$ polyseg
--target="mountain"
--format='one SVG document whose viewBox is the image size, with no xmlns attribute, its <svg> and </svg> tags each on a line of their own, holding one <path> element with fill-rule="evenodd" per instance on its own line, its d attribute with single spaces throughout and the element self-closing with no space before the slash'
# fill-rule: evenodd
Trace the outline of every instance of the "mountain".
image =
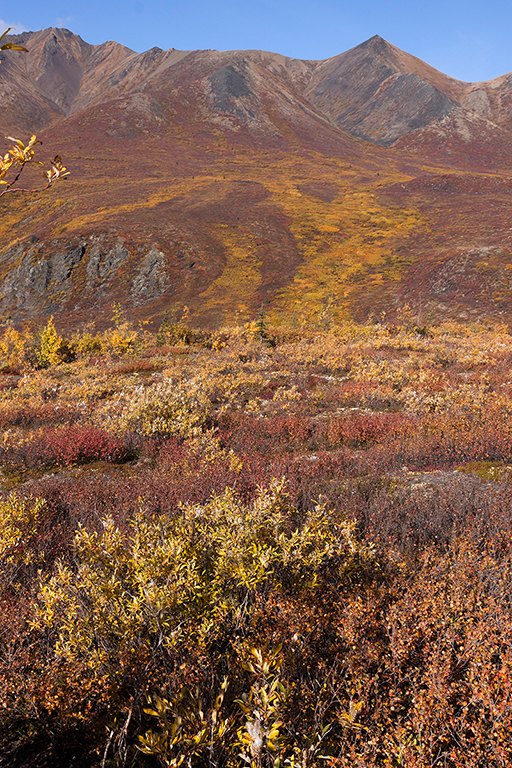
<svg viewBox="0 0 512 768">
<path fill-rule="evenodd" d="M 511 232 L 507 216 L 512 185 L 512 74 L 484 83 L 463 83 L 447 76 L 377 36 L 351 50 L 324 61 L 298 60 L 263 51 L 185 51 L 153 49 L 140 55 L 112 41 L 94 47 L 67 30 L 52 29 L 10 37 L 30 52 L 5 51 L 0 65 L 1 133 L 23 137 L 36 132 L 53 154 L 59 151 L 71 171 L 70 178 L 43 195 L 5 195 L 0 201 L 0 317 L 35 322 L 52 312 L 64 326 L 95 320 L 100 326 L 110 317 L 112 301 L 119 301 L 134 315 L 158 324 L 164 312 L 180 312 L 186 304 L 195 322 L 211 326 L 252 318 L 264 300 L 274 320 L 312 323 L 385 313 L 392 318 L 406 303 L 420 317 L 493 318 L 507 321 L 512 312 L 510 285 Z"/>
</svg>

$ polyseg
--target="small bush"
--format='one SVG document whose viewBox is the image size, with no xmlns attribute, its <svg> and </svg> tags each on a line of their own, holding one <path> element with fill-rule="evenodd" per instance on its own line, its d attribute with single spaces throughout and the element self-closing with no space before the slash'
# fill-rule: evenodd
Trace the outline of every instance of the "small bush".
<svg viewBox="0 0 512 768">
<path fill-rule="evenodd" d="M 146 436 L 155 435 L 178 435 L 182 437 L 189 437 L 199 434 L 208 417 L 211 404 L 201 378 L 198 377 L 190 381 L 177 383 L 168 380 L 154 385 L 150 388 L 138 387 L 129 393 L 120 416 L 113 425 L 120 429 L 129 430 Z"/>
<path fill-rule="evenodd" d="M 58 335 L 53 320 L 52 316 L 45 327 L 41 330 L 38 343 L 35 349 L 35 355 L 38 368 L 46 368 L 64 362 L 71 362 L 75 357 L 72 346 L 67 340 Z"/>
<path fill-rule="evenodd" d="M 114 435 L 92 426 L 80 426 L 74 425 L 55 429 L 45 430 L 35 438 L 31 439 L 20 445 L 4 449 L 2 460 L 8 466 L 17 468 L 22 467 L 31 467 L 38 468 L 60 466 L 69 466 L 94 461 L 104 461 L 115 463 L 126 461 L 131 455 L 122 441 Z"/>
</svg>

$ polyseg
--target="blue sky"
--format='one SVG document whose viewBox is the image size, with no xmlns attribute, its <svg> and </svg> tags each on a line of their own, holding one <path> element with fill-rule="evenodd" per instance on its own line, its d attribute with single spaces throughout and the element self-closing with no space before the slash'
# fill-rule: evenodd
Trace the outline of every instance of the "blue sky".
<svg viewBox="0 0 512 768">
<path fill-rule="evenodd" d="M 512 71 L 512 47 L 509 40 L 512 23 L 512 4 L 509 0 L 467 1 L 457 0 L 349 0 L 184 0 L 59 0 L 27 0 L 22 4 L 0 4 L 0 26 L 16 26 L 17 31 L 41 29 L 52 26 L 66 27 L 92 44 L 115 40 L 139 52 L 155 46 L 185 50 L 211 48 L 222 50 L 254 48 L 273 51 L 297 58 L 324 59 L 349 49 L 377 34 L 449 75 L 465 81 L 487 80 Z"/>
</svg>

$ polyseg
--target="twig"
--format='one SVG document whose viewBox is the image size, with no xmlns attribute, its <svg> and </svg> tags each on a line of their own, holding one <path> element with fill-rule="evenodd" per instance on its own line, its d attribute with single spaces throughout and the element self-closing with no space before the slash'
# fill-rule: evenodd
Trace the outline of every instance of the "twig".
<svg viewBox="0 0 512 768">
<path fill-rule="evenodd" d="M 49 182 L 44 188 L 36 189 L 16 188 L 12 189 L 10 185 L 6 190 L 0 192 L 0 197 L 8 193 L 21 192 L 31 193 L 38 192 L 42 192 L 48 189 L 52 185 Z M 14 179 L 13 184 L 15 180 Z"/>
<path fill-rule="evenodd" d="M 105 748 L 101 765 L 101 768 L 105 768 L 108 751 L 112 742 L 112 741 L 114 734 L 114 730 L 111 729 L 109 733 L 109 734 Z"/>
</svg>

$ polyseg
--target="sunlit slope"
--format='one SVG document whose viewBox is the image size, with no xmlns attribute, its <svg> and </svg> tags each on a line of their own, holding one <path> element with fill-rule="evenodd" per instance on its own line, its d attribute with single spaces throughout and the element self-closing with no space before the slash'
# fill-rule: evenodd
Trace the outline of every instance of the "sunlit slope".
<svg viewBox="0 0 512 768">
<path fill-rule="evenodd" d="M 73 171 L 72 177 L 45 196 L 4 197 L 0 232 L 6 246 L 0 272 L 0 305 L 4 318 L 31 319 L 53 311 L 65 324 L 110 318 L 112 301 L 120 301 L 137 315 L 158 323 L 164 312 L 179 312 L 187 305 L 194 321 L 212 327 L 253 318 L 264 301 L 271 319 L 296 324 L 396 313 L 405 303 L 430 317 L 476 315 L 509 316 L 508 290 L 510 231 L 507 206 L 511 184 L 497 176 L 443 172 L 442 168 L 414 165 L 390 149 L 374 148 L 351 139 L 352 152 L 324 155 L 313 148 L 248 146 L 250 135 L 236 137 L 236 145 L 221 135 L 146 137 L 142 146 L 139 139 L 111 139 L 82 149 L 54 131 L 48 141 L 59 141 Z M 30 269 L 41 270 L 46 263 L 52 267 L 44 285 L 30 285 Z M 55 257 L 82 249 L 81 258 L 64 269 L 55 264 Z M 491 246 L 491 257 L 467 257 Z M 29 255 L 32 267 L 19 269 Z M 457 290 L 457 282 L 463 281 L 468 291 Z M 444 286 L 454 268 L 451 287 Z"/>
<path fill-rule="evenodd" d="M 412 175 L 400 169 L 383 149 L 370 154 L 353 139 L 352 157 L 326 156 L 312 149 L 248 147 L 237 136 L 238 146 L 227 146 L 224 137 L 210 136 L 206 146 L 174 136 L 161 140 L 146 138 L 142 152 L 137 141 L 111 139 L 86 154 L 54 131 L 50 139 L 60 144 L 73 172 L 70 180 L 53 189 L 48 197 L 11 197 L 0 225 L 8 256 L 2 263 L 4 283 L 22 253 L 31 247 L 33 264 L 50 259 L 52 253 L 83 247 L 84 253 L 61 286 L 50 278 L 46 296 L 33 296 L 27 304 L 15 306 L 12 295 L 3 299 L 3 314 L 31 317 L 49 310 L 80 318 L 93 307 L 99 318 L 108 316 L 112 300 L 124 301 L 142 316 L 158 318 L 164 310 L 179 310 L 186 304 L 197 322 L 215 325 L 252 318 L 265 300 L 274 319 L 297 322 L 314 319 L 326 305 L 333 306 L 335 317 L 351 317 L 359 303 L 360 286 L 370 289 L 384 281 L 400 282 L 406 262 L 397 255 L 395 244 L 423 220 L 414 206 L 383 204 L 378 201 L 379 185 L 407 182 Z M 140 262 L 153 247 L 164 257 L 167 280 L 165 290 L 143 302 L 134 301 L 134 289 L 140 270 Z M 129 253 L 112 275 L 108 270 L 109 255 L 120 241 Z M 99 238 L 103 238 L 99 282 L 91 279 L 93 252 Z"/>
<path fill-rule="evenodd" d="M 317 65 L 259 52 L 198 52 L 180 57 L 156 50 L 141 58 L 122 51 L 124 79 L 115 85 L 120 72 L 105 70 L 104 79 L 116 97 L 78 110 L 40 133 L 45 148 L 60 152 L 72 175 L 46 193 L 6 195 L 0 201 L 0 318 L 34 323 L 51 314 L 65 327 L 94 321 L 101 326 L 110 323 L 112 302 L 120 302 L 127 311 L 158 326 L 164 314 L 180 314 L 188 306 L 192 322 L 214 328 L 255 318 L 263 303 L 272 321 L 322 326 L 340 319 L 394 316 L 408 305 L 420 320 L 490 316 L 508 320 L 512 315 L 510 271 L 511 256 L 510 187 L 506 163 L 495 162 L 509 150 L 501 142 L 498 155 L 490 131 L 487 142 L 465 146 L 467 130 L 447 143 L 434 122 L 401 138 L 396 146 L 381 146 L 347 134 L 305 96 L 305 84 Z M 151 71 L 143 89 L 133 90 L 137 72 Z M 456 128 L 457 109 L 449 116 Z"/>
</svg>

